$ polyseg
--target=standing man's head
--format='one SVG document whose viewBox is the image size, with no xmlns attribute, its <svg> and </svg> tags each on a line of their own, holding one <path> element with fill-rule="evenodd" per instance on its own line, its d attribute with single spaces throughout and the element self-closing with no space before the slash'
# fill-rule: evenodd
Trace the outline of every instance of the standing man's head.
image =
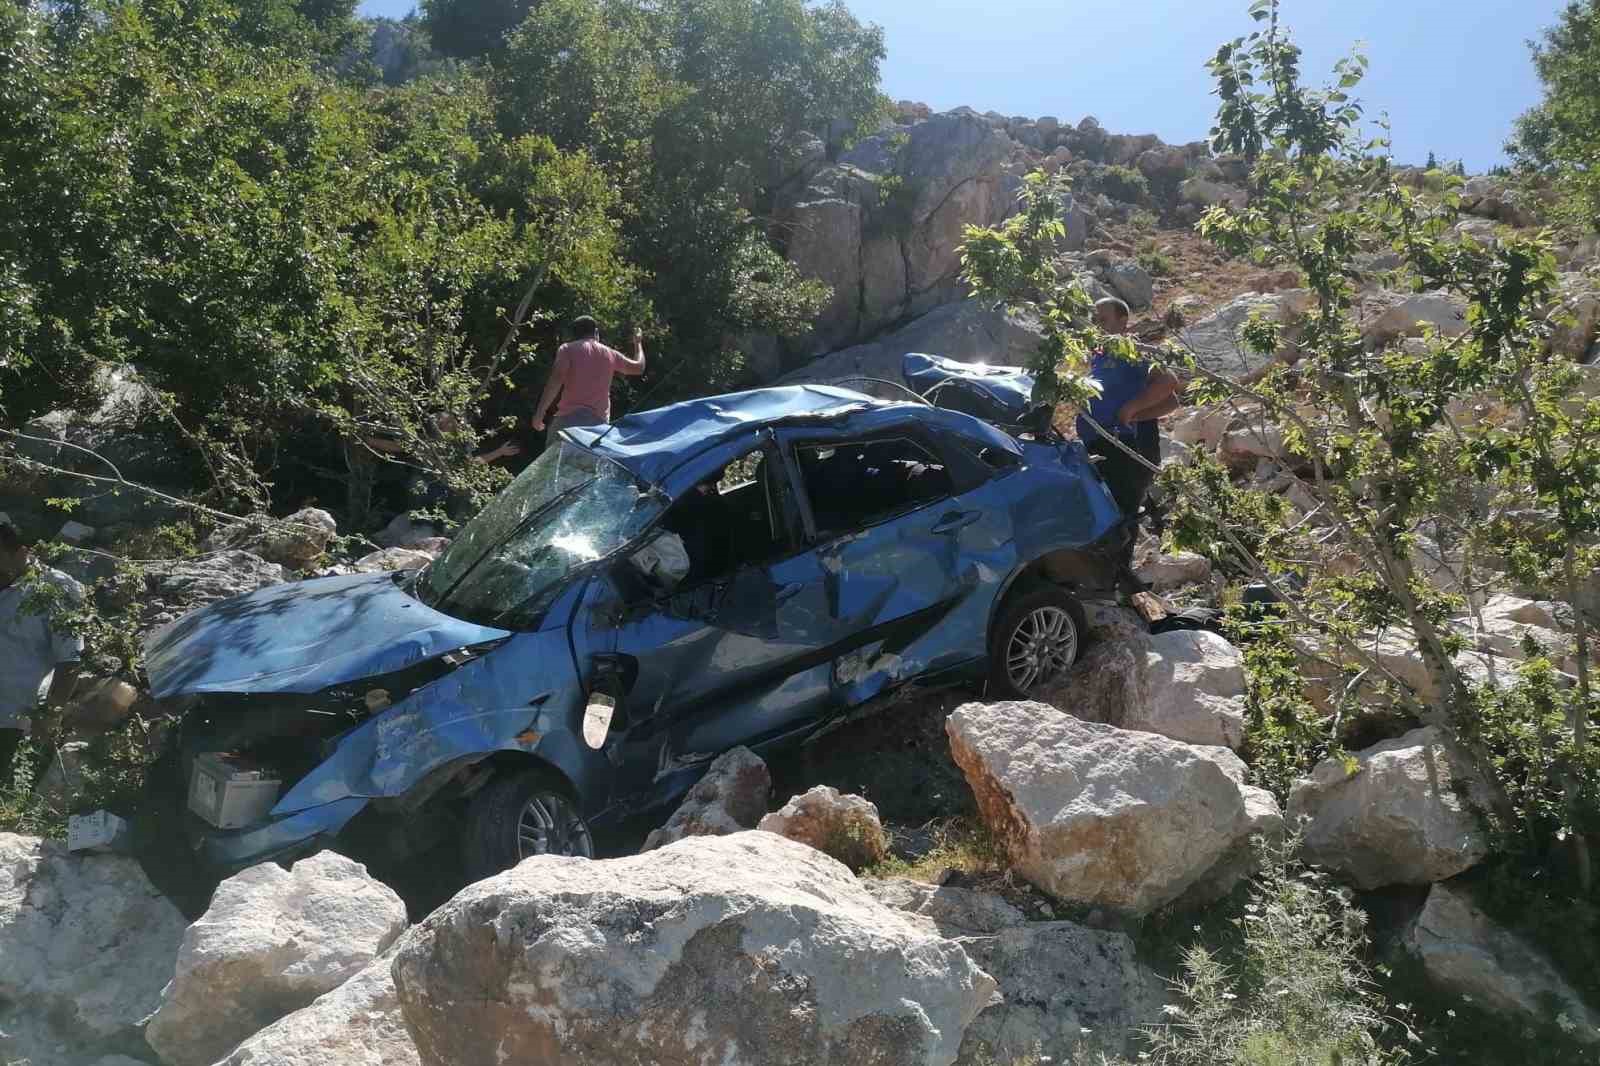
<svg viewBox="0 0 1600 1066">
<path fill-rule="evenodd" d="M 1123 300 L 1113 297 L 1108 297 L 1097 301 L 1093 307 L 1092 317 L 1095 325 L 1107 333 L 1120 334 L 1127 332 L 1131 310 Z"/>
<path fill-rule="evenodd" d="M 29 551 L 16 527 L 8 521 L 0 520 L 0 583 L 9 584 L 17 579 L 26 571 L 29 561 Z"/>
<path fill-rule="evenodd" d="M 599 333 L 599 325 L 593 317 L 585 315 L 574 320 L 572 328 L 575 339 L 580 340 L 595 338 Z"/>
</svg>

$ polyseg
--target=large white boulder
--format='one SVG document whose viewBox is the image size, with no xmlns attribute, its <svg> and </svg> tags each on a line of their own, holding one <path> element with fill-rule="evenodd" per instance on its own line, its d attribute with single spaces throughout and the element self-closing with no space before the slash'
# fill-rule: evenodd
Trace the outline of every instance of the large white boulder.
<svg viewBox="0 0 1600 1066">
<path fill-rule="evenodd" d="M 64 1061 L 91 1061 L 100 1048 L 137 1039 L 137 1027 L 157 1005 L 184 933 L 185 920 L 176 908 L 153 888 L 134 859 L 110 854 L 70 854 L 62 843 L 0 832 L 0 1034 L 27 1028 L 40 1046 L 59 1049 Z M 0 1035 L 0 1061 L 26 1057 Z"/>
<path fill-rule="evenodd" d="M 1442 336 L 1453 337 L 1465 332 L 1467 325 L 1465 317 L 1466 305 L 1464 300 L 1451 294 L 1437 292 L 1406 295 L 1385 294 L 1368 312 L 1372 317 L 1363 330 L 1363 340 L 1370 345 L 1386 344 L 1400 338 L 1421 336 L 1425 327 L 1432 327 Z"/>
<path fill-rule="evenodd" d="M 690 791 L 665 825 L 649 833 L 641 850 L 650 851 L 688 836 L 723 835 L 755 828 L 766 813 L 771 784 L 771 775 L 764 761 L 748 748 L 740 746 L 724 753 L 712 762 L 706 773 Z"/>
<path fill-rule="evenodd" d="M 1136 566 L 1135 576 L 1158 592 L 1174 590 L 1187 585 L 1210 582 L 1213 566 L 1208 558 L 1192 552 L 1159 553 Z"/>
<path fill-rule="evenodd" d="M 1408 950 L 1418 957 L 1430 978 L 1485 1008 L 1540 1022 L 1552 1021 L 1547 1002 L 1553 1001 L 1567 1021 L 1562 1027 L 1586 1044 L 1600 1043 L 1600 1017 L 1558 973 L 1548 959 L 1528 943 L 1493 922 L 1473 903 L 1463 886 L 1448 882 L 1433 885 L 1422 911 L 1407 929 L 1403 940 Z"/>
<path fill-rule="evenodd" d="M 1148 732 L 1198 745 L 1218 745 L 1236 750 L 1243 744 L 1246 693 L 1242 654 L 1224 638 L 1207 630 L 1150 634 L 1135 632 L 1093 644 L 1070 673 L 1042 694 L 1043 700 L 1077 717 L 1123 729 Z"/>
<path fill-rule="evenodd" d="M 1481 806 L 1489 803 L 1486 787 L 1468 761 L 1438 727 L 1424 727 L 1354 754 L 1356 770 L 1350 774 L 1341 759 L 1326 759 L 1293 786 L 1286 812 L 1291 824 L 1303 823 L 1302 856 L 1307 862 L 1331 870 L 1366 890 L 1394 884 L 1426 884 L 1443 880 L 1473 867 L 1489 853 L 1489 840 L 1468 802 L 1456 791 L 1461 787 Z"/>
<path fill-rule="evenodd" d="M 392 976 L 394 947 L 346 982 L 302 1008 L 279 1019 L 244 1041 L 216 1066 L 420 1066 L 420 1058 L 403 1019 Z"/>
<path fill-rule="evenodd" d="M 370 877 L 363 865 L 329 851 L 298 861 L 288 872 L 273 863 L 262 863 L 233 876 L 219 885 L 205 914 L 185 933 L 174 975 L 146 1029 L 146 1040 L 170 1066 L 208 1066 L 229 1053 L 240 1041 L 343 984 L 389 947 L 407 925 L 404 905 L 392 890 Z"/>
<path fill-rule="evenodd" d="M 1087 722 L 1046 705 L 1027 701 L 989 704 L 967 703 L 951 714 L 946 724 L 954 760 L 964 772 L 986 825 L 1005 845 L 1016 873 L 1063 900 L 1100 905 L 1141 916 L 1179 898 L 1206 875 L 1248 835 L 1251 819 L 1245 804 L 1243 763 L 1227 748 L 1194 746 L 1154 734 Z"/>
<path fill-rule="evenodd" d="M 1249 293 L 1238 297 L 1205 318 L 1179 331 L 1176 338 L 1179 344 L 1193 353 L 1199 363 L 1211 372 L 1234 378 L 1242 377 L 1267 365 L 1271 357 L 1289 354 L 1289 347 L 1265 357 L 1248 349 L 1240 336 L 1241 329 L 1254 316 L 1287 327 L 1293 327 L 1314 302 L 1308 290 L 1296 289 L 1272 294 Z M 1289 341 L 1292 330 L 1286 329 L 1284 340 Z"/>
<path fill-rule="evenodd" d="M 830 786 L 818 785 L 800 795 L 792 797 L 783 807 L 760 818 L 758 829 L 774 833 L 818 849 L 855 870 L 883 860 L 888 856 L 888 839 L 880 821 L 876 805 L 858 795 L 842 794 Z"/>
<path fill-rule="evenodd" d="M 642 855 L 603 862 L 541 855 L 464 890 L 405 936 L 393 973 L 404 1014 L 425 1066 L 484 1063 L 698 1066 L 703 1063 L 778 1062 L 799 1066 L 866 1063 L 944 1066 L 954 1061 L 967 1025 L 988 1003 L 996 985 L 960 947 L 872 899 L 844 866 L 811 848 L 767 832 L 687 839 Z"/>
</svg>

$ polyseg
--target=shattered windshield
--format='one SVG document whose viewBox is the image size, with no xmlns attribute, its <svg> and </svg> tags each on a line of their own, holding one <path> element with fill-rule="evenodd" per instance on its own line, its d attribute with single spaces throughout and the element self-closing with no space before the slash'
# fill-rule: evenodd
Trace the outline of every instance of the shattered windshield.
<svg viewBox="0 0 1600 1066">
<path fill-rule="evenodd" d="M 531 602 L 543 602 L 577 566 L 609 554 L 634 537 L 663 510 L 664 498 L 640 484 L 620 466 L 563 440 L 547 450 L 473 520 L 423 575 L 417 590 L 420 599 L 441 611 L 485 624 L 502 624 Z"/>
</svg>

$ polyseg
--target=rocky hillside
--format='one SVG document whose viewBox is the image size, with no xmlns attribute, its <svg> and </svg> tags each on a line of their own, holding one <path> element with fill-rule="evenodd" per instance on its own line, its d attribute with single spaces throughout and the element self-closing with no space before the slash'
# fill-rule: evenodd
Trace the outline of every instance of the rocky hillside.
<svg viewBox="0 0 1600 1066">
<path fill-rule="evenodd" d="M 965 691 L 912 698 L 769 766 L 742 748 L 721 757 L 676 811 L 609 842 L 603 859 L 536 858 L 480 884 L 430 883 L 423 870 L 382 871 L 404 896 L 334 852 L 236 874 L 185 916 L 155 888 L 160 865 L 111 854 L 75 854 L 37 835 L 0 836 L 0 1062 L 42 1066 L 560 1063 L 1026 1064 L 1139 1054 L 1142 1028 L 1171 1020 L 1179 951 L 1196 933 L 1292 900 L 1269 848 L 1295 829 L 1317 886 L 1319 942 L 1280 960 L 1283 995 L 1312 995 L 1286 977 L 1327 962 L 1334 929 L 1366 929 L 1346 906 L 1357 900 L 1374 915 L 1372 960 L 1395 966 L 1444 1019 L 1463 1015 L 1527 1041 L 1566 1031 L 1549 1061 L 1580 1061 L 1600 1040 L 1596 984 L 1486 906 L 1475 878 L 1495 846 L 1473 807 L 1493 805 L 1484 781 L 1445 732 L 1398 716 L 1339 734 L 1347 749 L 1268 792 L 1251 748 L 1247 651 L 1211 631 L 1153 632 L 1128 610 L 1090 603 L 1090 641 L 1077 668 L 1037 703 L 988 703 Z M 1024 173 L 1041 165 L 1073 176 L 1057 268 L 1131 304 L 1141 336 L 1177 340 L 1216 372 L 1239 378 L 1260 368 L 1237 335 L 1252 313 L 1280 322 L 1286 360 L 1310 298 L 1297 275 L 1226 258 L 1198 241 L 1191 226 L 1206 205 L 1248 203 L 1240 161 L 1099 127 L 901 104 L 894 124 L 846 146 L 808 138 L 786 158 L 772 225 L 792 262 L 833 286 L 833 300 L 803 342 L 750 337 L 762 380 L 897 379 L 905 351 L 1016 365 L 1033 353 L 1038 326 L 969 299 L 958 277 L 962 229 L 1007 218 Z M 205 603 L 300 576 L 416 566 L 442 549 L 433 527 L 397 522 L 372 553 L 345 550 L 331 514 L 308 507 L 283 527 L 221 526 L 190 557 L 153 562 L 102 596 L 140 633 Z M 1170 420 L 1166 461 L 1201 452 L 1220 459 L 1237 481 L 1299 500 L 1302 472 L 1279 430 L 1248 409 L 1187 410 Z M 1502 588 L 1450 621 L 1487 677 L 1522 663 L 1532 640 L 1554 646 L 1576 610 L 1600 611 L 1595 602 L 1564 605 Z M 1362 256 L 1361 323 L 1371 344 L 1403 344 L 1430 325 L 1446 335 L 1465 329 L 1463 303 L 1442 293 L 1392 290 L 1393 258 L 1374 248 Z M 140 395 L 119 386 L 99 413 L 36 420 L 34 453 L 70 465 L 71 444 L 98 449 L 159 480 L 161 462 L 109 428 Z M 1592 375 L 1600 302 L 1590 281 L 1600 241 L 1559 249 L 1565 324 L 1553 344 Z M 81 800 L 80 760 L 127 720 L 160 710 L 128 698 L 80 717 L 39 790 L 63 807 Z M 1459 232 L 1487 242 L 1542 223 L 1539 198 L 1480 177 L 1467 182 Z M 1140 546 L 1140 574 L 1176 605 L 1218 605 L 1232 590 L 1204 557 L 1166 553 L 1151 538 Z M 145 532 L 171 513 L 89 491 L 70 539 L 93 542 L 97 525 Z M 1419 687 L 1429 682 L 1415 651 L 1370 634 L 1380 662 Z M 70 480 L 15 486 L 0 507 L 20 513 Z M 83 552 L 60 561 L 87 581 L 108 574 L 106 560 Z M 1360 987 L 1365 970 L 1332 968 L 1334 983 Z M 1317 681 L 1318 648 L 1305 648 L 1299 669 Z M 1415 169 L 1406 179 L 1425 190 L 1437 177 Z"/>
<path fill-rule="evenodd" d="M 926 105 L 901 101 L 893 123 L 843 149 L 813 137 L 795 145 L 776 198 L 774 234 L 798 268 L 832 285 L 834 297 L 807 338 L 786 345 L 773 338 L 747 338 L 760 379 L 819 380 L 857 375 L 898 380 L 900 354 L 918 350 L 954 358 L 1020 364 L 1031 354 L 1038 333 L 1028 324 L 971 300 L 959 277 L 964 226 L 994 226 L 1014 212 L 1023 175 L 1036 168 L 1067 173 L 1074 189 L 1062 207 L 1066 227 L 1058 270 L 1078 274 L 1094 297 L 1114 295 L 1126 300 L 1139 319 L 1134 329 L 1150 340 L 1172 335 L 1220 372 L 1235 374 L 1252 370 L 1234 335 L 1251 311 L 1262 310 L 1288 323 L 1308 304 L 1295 271 L 1265 270 L 1217 254 L 1193 233 L 1193 224 L 1209 205 L 1247 205 L 1246 165 L 1237 158 L 1214 156 L 1204 141 L 1172 147 L 1153 135 L 1110 134 L 1091 116 L 1074 125 L 1049 116 L 1031 119 L 961 108 L 933 115 Z M 1426 297 L 1404 300 L 1384 288 L 1384 274 L 1399 261 L 1377 248 L 1364 262 L 1370 273 L 1364 312 L 1376 331 L 1396 334 L 1414 330 L 1418 321 L 1454 326 L 1460 308 Z M 1494 178 L 1474 178 L 1461 191 L 1469 217 L 1457 231 L 1491 241 L 1498 225 L 1529 231 L 1542 222 L 1542 203 Z M 1563 351 L 1591 356 L 1600 306 L 1581 272 L 1600 259 L 1600 243 L 1592 239 L 1562 246 L 1563 288 L 1577 304 L 1579 322 L 1562 336 Z M 1414 168 L 1401 171 L 1417 188 L 1442 188 L 1443 175 Z"/>
</svg>

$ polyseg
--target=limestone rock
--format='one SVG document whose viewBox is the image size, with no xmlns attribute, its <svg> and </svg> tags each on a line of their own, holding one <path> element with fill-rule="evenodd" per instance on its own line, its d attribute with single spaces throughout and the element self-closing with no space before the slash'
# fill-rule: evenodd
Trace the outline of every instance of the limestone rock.
<svg viewBox="0 0 1600 1066">
<path fill-rule="evenodd" d="M 1286 327 L 1292 327 L 1311 305 L 1312 300 L 1308 290 L 1290 290 L 1271 294 L 1248 294 L 1239 297 L 1179 333 L 1177 341 L 1193 353 L 1199 363 L 1212 372 L 1236 378 L 1267 366 L 1268 358 L 1247 349 L 1239 336 L 1240 330 L 1252 316 L 1258 316 Z M 1284 340 L 1292 342 L 1292 328 Z M 1288 355 L 1288 348 L 1274 355 Z"/>
<path fill-rule="evenodd" d="M 736 747 L 715 759 L 699 782 L 692 788 L 666 824 L 648 835 L 641 850 L 649 851 L 689 836 L 722 835 L 755 828 L 767 811 L 767 799 L 772 786 L 770 773 L 764 761 L 746 747 Z"/>
<path fill-rule="evenodd" d="M 327 511 L 315 507 L 302 509 L 281 519 L 255 519 L 229 525 L 211 534 L 201 545 L 206 552 L 232 549 L 252 552 L 269 562 L 281 565 L 291 570 L 302 569 L 325 552 L 337 533 L 337 522 Z"/>
<path fill-rule="evenodd" d="M 1237 210 L 1242 209 L 1248 204 L 1248 193 L 1240 188 L 1198 176 L 1183 181 L 1179 186 L 1179 195 L 1181 202 L 1201 207 L 1224 206 Z"/>
<path fill-rule="evenodd" d="M 1286 836 L 1285 819 L 1276 797 L 1267 789 L 1241 784 L 1248 824 L 1244 835 L 1183 897 L 1183 904 L 1190 906 L 1203 906 L 1227 896 L 1241 881 L 1258 873 L 1262 864 L 1260 845 L 1280 848 Z"/>
<path fill-rule="evenodd" d="M 143 566 L 145 589 L 141 622 L 148 631 L 211 603 L 233 598 L 287 580 L 284 568 L 245 551 L 229 550 L 208 557 L 147 563 Z"/>
<path fill-rule="evenodd" d="M 1447 881 L 1432 886 L 1423 910 L 1407 929 L 1404 938 L 1407 949 L 1417 956 L 1431 979 L 1488 1009 L 1541 1022 L 1552 1020 L 1545 1002 L 1552 998 L 1568 1021 L 1570 1034 L 1588 1044 L 1600 1043 L 1600 1013 L 1590 1009 L 1543 955 L 1520 938 L 1497 925 L 1476 907 L 1463 887 Z"/>
<path fill-rule="evenodd" d="M 1150 584 L 1155 591 L 1167 591 L 1188 585 L 1209 582 L 1212 575 L 1212 567 L 1209 559 L 1192 552 L 1180 552 L 1172 554 L 1162 553 L 1137 566 L 1135 573 L 1139 580 Z"/>
<path fill-rule="evenodd" d="M 1160 735 L 1193 744 L 1221 746 L 1236 749 L 1243 744 L 1245 683 L 1240 652 L 1220 636 L 1206 630 L 1152 634 L 1133 632 L 1118 640 L 1104 640 L 1090 647 L 1066 677 L 1043 694 L 1043 698 L 1056 707 L 1084 720 Z"/>
<path fill-rule="evenodd" d="M 1581 274 L 1560 274 L 1561 296 L 1559 307 L 1559 322 L 1551 339 L 1552 350 L 1576 360 L 1581 360 L 1588 351 L 1600 329 L 1600 294 L 1589 280 Z"/>
<path fill-rule="evenodd" d="M 1022 316 L 1010 315 L 973 298 L 939 307 L 872 343 L 859 345 L 825 355 L 780 380 L 781 384 L 837 381 L 857 376 L 877 378 L 902 383 L 901 360 L 906 352 L 928 352 L 956 360 L 1016 366 L 1025 365 L 1038 346 L 1042 335 L 1037 322 Z"/>
<path fill-rule="evenodd" d="M 760 830 L 777 834 L 815 848 L 856 870 L 883 860 L 888 855 L 888 840 L 880 821 L 876 805 L 860 796 L 840 793 L 831 786 L 818 785 L 801 795 L 793 797 L 780 809 L 761 818 L 758 826 Z"/>
<path fill-rule="evenodd" d="M 1163 985 L 1159 975 L 1137 962 L 1134 944 L 1126 933 L 1096 930 L 1065 921 L 1029 923 L 965 942 L 975 961 L 998 982 L 1003 1001 L 988 1008 L 969 1026 L 958 1061 L 962 1066 L 1033 1061 L 1032 1054 L 1050 1062 L 1074 1062 L 1084 1049 L 1126 1054 L 1139 1027 L 1159 1022 Z"/>
<path fill-rule="evenodd" d="M 404 1022 L 391 973 L 395 948 L 388 950 L 345 983 L 249 1037 L 216 1066 L 420 1066 L 420 1057 Z"/>
<path fill-rule="evenodd" d="M 328 851 L 298 861 L 288 872 L 272 862 L 253 866 L 221 883 L 204 915 L 189 928 L 178 954 L 176 972 L 146 1030 L 146 1039 L 170 1066 L 208 1066 L 229 1053 L 240 1041 L 343 984 L 385 950 L 406 927 L 405 906 L 393 891 L 370 877 L 363 865 Z"/>
<path fill-rule="evenodd" d="M 1220 445 L 1227 432 L 1232 419 L 1232 412 L 1223 407 L 1196 408 L 1183 414 L 1174 422 L 1167 435 L 1171 439 L 1188 445 L 1214 450 Z"/>
<path fill-rule="evenodd" d="M 1026 922 L 1027 916 L 998 895 L 977 890 L 951 886 L 938 886 L 902 878 L 889 878 L 881 880 L 866 879 L 861 882 L 866 891 L 884 905 L 914 916 L 930 930 L 948 938 L 989 935 Z"/>
<path fill-rule="evenodd" d="M 70 854 L 63 843 L 0 832 L 0 1032 L 13 1033 L 19 1026 L 31 1029 L 39 1047 L 60 1048 L 66 1061 L 88 1061 L 111 1044 L 137 1038 L 137 1026 L 156 1007 L 184 934 L 184 917 L 152 887 L 135 859 L 111 854 Z M 11 1048 L 0 1042 L 7 1062 L 14 1057 Z"/>
<path fill-rule="evenodd" d="M 954 1061 L 966 1026 L 989 1001 L 996 985 L 955 942 L 934 935 L 873 899 L 841 864 L 812 849 L 767 832 L 688 838 L 644 855 L 602 862 L 541 855 L 466 889 L 405 936 L 393 972 L 402 1009 L 425 1066 L 482 1063 L 696 1066 L 708 1062 L 778 1061 L 795 1066 L 865 1063 L 946 1065 Z"/>
<path fill-rule="evenodd" d="M 1107 268 L 1102 275 L 1106 284 L 1135 311 L 1141 311 L 1149 307 L 1153 301 L 1154 283 L 1148 272 L 1139 264 L 1129 261 L 1119 261 Z"/>
<path fill-rule="evenodd" d="M 1242 790 L 1243 764 L 1225 748 L 1192 746 L 1157 735 L 1086 722 L 1041 703 L 963 704 L 946 721 L 954 759 L 967 777 L 986 825 L 1004 842 L 1017 873 L 1062 899 L 1105 906 L 1138 916 L 1180 898 L 1247 834 L 1250 825 Z"/>
<path fill-rule="evenodd" d="M 1399 338 L 1421 336 L 1424 326 L 1433 326 L 1443 337 L 1457 336 L 1466 331 L 1465 304 L 1459 297 L 1444 293 L 1422 293 L 1397 297 L 1390 296 L 1379 304 L 1377 313 L 1363 329 L 1363 339 L 1369 345 L 1387 344 Z"/>
<path fill-rule="evenodd" d="M 789 235 L 787 255 L 801 273 L 822 280 L 833 289 L 830 301 L 819 315 L 814 328 L 818 343 L 826 347 L 853 336 L 856 329 L 860 282 L 860 250 L 862 230 L 862 210 L 860 205 L 842 197 L 831 196 L 805 200 L 795 205 L 786 218 Z"/>
<path fill-rule="evenodd" d="M 1346 877 L 1363 890 L 1395 884 L 1424 884 L 1441 881 L 1471 868 L 1488 854 L 1488 841 L 1477 819 L 1456 791 L 1458 781 L 1480 802 L 1486 802 L 1485 785 L 1476 779 L 1465 758 L 1437 727 L 1424 727 L 1355 754 L 1358 770 L 1349 776 L 1340 760 L 1328 759 L 1317 765 L 1311 776 L 1297 781 L 1290 795 L 1287 814 L 1292 824 L 1309 819 L 1303 830 L 1302 855 L 1306 861 Z"/>
<path fill-rule="evenodd" d="M 416 548 L 396 548 L 383 548 L 368 554 L 355 561 L 351 571 L 358 573 L 374 573 L 392 571 L 420 569 L 427 566 L 434 560 L 435 556 Z"/>
</svg>

